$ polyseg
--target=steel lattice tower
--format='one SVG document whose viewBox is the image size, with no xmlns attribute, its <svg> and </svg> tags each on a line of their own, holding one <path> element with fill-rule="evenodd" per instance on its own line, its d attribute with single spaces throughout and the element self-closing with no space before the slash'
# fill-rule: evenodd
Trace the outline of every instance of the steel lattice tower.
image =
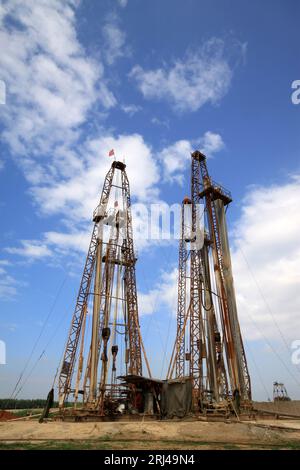
<svg viewBox="0 0 300 470">
<path fill-rule="evenodd" d="M 188 376 L 192 379 L 194 406 L 201 409 L 203 403 L 219 403 L 238 394 L 245 404 L 251 400 L 251 390 L 250 379 L 237 313 L 225 214 L 225 207 L 232 201 L 230 193 L 212 180 L 208 173 L 205 155 L 196 150 L 191 156 L 191 199 L 185 197 L 182 206 L 181 236 L 179 246 L 179 264 L 177 330 L 175 353 L 171 360 L 168 378 L 173 374 L 172 360 L 176 365 L 175 378 Z M 185 207 L 191 205 L 191 235 L 186 237 Z M 204 210 L 203 227 L 200 226 L 201 210 Z"/>
<path fill-rule="evenodd" d="M 73 393 L 76 405 L 80 393 L 82 397 L 82 406 L 103 416 L 108 398 L 112 399 L 127 392 L 116 383 L 117 371 L 119 376 L 123 365 L 127 374 L 142 376 L 142 351 L 149 374 L 151 376 L 140 333 L 135 269 L 136 259 L 133 240 L 130 189 L 124 163 L 114 161 L 105 178 L 100 201 L 93 215 L 94 226 L 70 329 L 59 377 L 59 405 L 62 410 L 69 395 Z M 92 317 L 91 332 L 87 331 L 87 319 L 90 312 Z"/>
<path fill-rule="evenodd" d="M 178 279 L 178 293 L 177 316 L 177 326 L 176 349 L 177 353 L 176 368 L 176 377 L 185 377 L 185 334 L 184 334 L 186 319 L 186 311 L 189 307 L 187 297 L 187 279 L 188 281 L 187 265 L 189 257 L 188 242 L 188 236 L 186 232 L 184 213 L 185 213 L 185 207 L 191 205 L 191 201 L 189 198 L 185 198 L 182 203 L 181 220 L 181 228 L 179 252 Z"/>
<path fill-rule="evenodd" d="M 216 285 L 219 302 L 219 307 L 223 329 L 226 355 L 232 393 L 238 391 L 244 401 L 251 401 L 251 386 L 249 373 L 238 318 L 234 286 L 232 272 L 231 261 L 225 213 L 225 207 L 232 201 L 231 196 L 224 188 L 212 181 L 208 173 L 205 156 L 200 152 L 197 151 L 192 154 L 192 158 L 199 160 L 200 170 L 202 178 L 202 192 L 199 193 L 199 197 L 205 200 L 206 212 L 209 231 L 212 247 Z"/>
</svg>

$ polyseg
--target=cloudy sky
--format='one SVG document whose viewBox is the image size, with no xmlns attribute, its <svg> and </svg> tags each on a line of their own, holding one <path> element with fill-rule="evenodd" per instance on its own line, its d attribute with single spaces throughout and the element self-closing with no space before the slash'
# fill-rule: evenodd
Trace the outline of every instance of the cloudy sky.
<svg viewBox="0 0 300 470">
<path fill-rule="evenodd" d="M 227 212 L 239 311 L 255 398 L 266 399 L 272 395 L 272 381 L 283 381 L 292 397 L 300 399 L 300 369 L 291 362 L 291 342 L 300 338 L 300 247 L 299 236 L 300 164 L 300 106 L 292 103 L 292 82 L 300 78 L 298 45 L 300 5 L 296 0 L 255 0 L 100 0 L 3 0 L 0 7 L 0 81 L 6 88 L 6 104 L 0 104 L 1 126 L 0 180 L 0 339 L 6 343 L 7 365 L 0 365 L 1 396 L 9 396 L 24 367 L 19 397 L 44 396 L 51 385 L 65 342 L 92 228 L 91 215 L 97 203 L 105 174 L 110 167 L 109 150 L 114 148 L 118 157 L 125 158 L 134 202 L 148 204 L 161 202 L 169 204 L 180 202 L 189 189 L 190 151 L 200 147 L 207 155 L 210 172 L 214 178 L 232 191 L 234 201 Z M 173 243 L 158 243 L 139 243 L 138 282 L 142 331 L 154 375 L 164 377 L 175 334 L 177 245 Z"/>
</svg>

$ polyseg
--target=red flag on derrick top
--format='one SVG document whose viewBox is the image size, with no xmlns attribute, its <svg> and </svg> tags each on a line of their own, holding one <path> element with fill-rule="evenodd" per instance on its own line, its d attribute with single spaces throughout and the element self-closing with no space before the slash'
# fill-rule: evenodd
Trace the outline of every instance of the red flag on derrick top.
<svg viewBox="0 0 300 470">
<path fill-rule="evenodd" d="M 115 155 L 114 150 L 115 149 L 111 149 L 109 152 L 108 156 L 109 154 L 109 158 L 110 157 Z"/>
</svg>

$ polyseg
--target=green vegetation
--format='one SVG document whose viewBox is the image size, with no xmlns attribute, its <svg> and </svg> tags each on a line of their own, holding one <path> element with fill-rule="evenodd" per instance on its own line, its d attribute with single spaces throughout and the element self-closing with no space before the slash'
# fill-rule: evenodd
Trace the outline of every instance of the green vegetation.
<svg viewBox="0 0 300 470">
<path fill-rule="evenodd" d="M 254 449 L 278 450 L 279 449 L 293 450 L 300 449 L 300 442 L 289 441 L 276 444 L 263 444 L 259 443 L 255 444 L 251 443 L 247 444 L 232 444 L 221 442 L 189 441 L 177 441 L 163 440 L 156 442 L 149 442 L 137 440 L 112 440 L 105 436 L 106 438 L 86 440 L 50 440 L 39 442 L 26 441 L 22 442 L 4 442 L 0 443 L 0 450 L 94 450 L 143 449 L 150 450 L 169 449 L 178 450 L 208 449 L 231 450 Z"/>
<path fill-rule="evenodd" d="M 44 408 L 46 404 L 47 400 L 45 399 L 18 399 L 0 398 L 0 410 L 32 410 L 36 409 L 39 410 Z M 65 403 L 65 407 L 70 407 L 74 405 L 73 401 L 72 402 Z M 53 402 L 52 408 L 58 408 L 58 402 Z"/>
<path fill-rule="evenodd" d="M 21 410 L 26 409 L 39 409 L 44 408 L 44 407 L 46 403 L 46 399 L 16 399 L 2 398 L 4 399 L 0 399 L 0 409 L 3 410 L 12 410 L 17 409 Z M 57 407 L 59 403 L 55 402 L 52 407 Z"/>
<path fill-rule="evenodd" d="M 41 409 L 31 409 L 27 408 L 29 409 L 25 409 L 17 410 L 19 409 L 13 410 L 11 410 L 15 416 L 16 418 L 29 416 L 32 415 L 36 414 L 41 412 Z"/>
</svg>

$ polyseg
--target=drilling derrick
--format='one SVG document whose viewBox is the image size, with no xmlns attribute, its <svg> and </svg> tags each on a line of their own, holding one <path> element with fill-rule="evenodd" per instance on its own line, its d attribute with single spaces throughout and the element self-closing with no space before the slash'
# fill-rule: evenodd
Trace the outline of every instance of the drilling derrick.
<svg viewBox="0 0 300 470">
<path fill-rule="evenodd" d="M 117 382 L 117 375 L 142 376 L 142 351 L 149 374 L 151 376 L 140 333 L 135 269 L 136 259 L 133 240 L 130 189 L 124 163 L 114 161 L 106 176 L 99 204 L 93 214 L 94 226 L 65 351 L 59 376 L 59 407 L 63 413 L 67 411 L 65 405 L 70 395 L 74 401 L 73 414 L 77 410 L 84 410 L 95 415 L 104 416 L 121 403 L 128 405 L 128 400 L 134 400 L 135 392 L 133 385 L 121 384 Z"/>
<path fill-rule="evenodd" d="M 251 401 L 251 387 L 250 378 L 239 324 L 234 286 L 232 272 L 231 260 L 225 212 L 225 208 L 232 201 L 230 193 L 212 180 L 208 173 L 206 162 L 206 158 L 201 152 L 197 151 L 192 154 L 193 159 L 199 161 L 200 172 L 202 179 L 202 191 L 199 192 L 199 198 L 205 201 L 206 216 L 209 229 L 210 239 L 212 243 L 212 255 L 214 267 L 215 278 L 221 322 L 223 330 L 223 341 L 225 346 L 227 365 L 231 388 L 231 393 L 234 395 L 238 393 L 244 402 Z"/>
<path fill-rule="evenodd" d="M 212 181 L 207 171 L 206 158 L 201 152 L 195 151 L 191 156 L 191 199 L 186 197 L 182 204 L 181 233 L 179 245 L 179 268 L 178 289 L 177 332 L 173 355 L 169 366 L 168 380 L 175 370 L 175 378 L 189 377 L 192 382 L 194 410 L 201 410 L 231 402 L 246 404 L 251 401 L 251 392 L 250 379 L 238 320 L 225 215 L 225 207 L 232 201 L 230 193 Z"/>
<path fill-rule="evenodd" d="M 191 207 L 191 200 L 187 197 L 182 201 L 181 216 L 181 230 L 179 250 L 178 282 L 178 294 L 177 317 L 177 325 L 176 348 L 177 353 L 176 358 L 176 377 L 185 377 L 185 345 L 186 341 L 184 332 L 187 318 L 187 307 L 189 310 L 187 295 L 187 284 L 188 280 L 187 271 L 187 265 L 189 258 L 188 242 L 190 241 L 189 235 L 187 232 L 187 228 L 185 224 L 185 207 Z"/>
</svg>

